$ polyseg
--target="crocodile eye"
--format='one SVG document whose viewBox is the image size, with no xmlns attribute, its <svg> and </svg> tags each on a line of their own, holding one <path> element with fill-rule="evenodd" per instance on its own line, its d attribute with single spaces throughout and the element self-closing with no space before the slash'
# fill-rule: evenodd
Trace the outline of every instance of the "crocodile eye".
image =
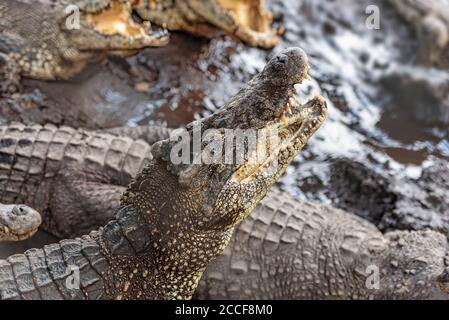
<svg viewBox="0 0 449 320">
<path fill-rule="evenodd" d="M 409 268 L 413 270 L 415 270 L 415 272 L 419 272 L 423 270 L 428 266 L 428 262 L 421 258 L 416 258 L 418 259 L 413 259 L 408 265 Z"/>
<path fill-rule="evenodd" d="M 281 55 L 277 56 L 277 62 L 284 64 L 288 63 L 287 62 L 287 57 L 284 55 Z"/>
</svg>

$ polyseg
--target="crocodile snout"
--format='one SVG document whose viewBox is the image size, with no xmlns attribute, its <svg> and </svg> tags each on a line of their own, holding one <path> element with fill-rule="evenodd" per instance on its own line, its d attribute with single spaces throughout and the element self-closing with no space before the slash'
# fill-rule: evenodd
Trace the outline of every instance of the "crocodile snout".
<svg viewBox="0 0 449 320">
<path fill-rule="evenodd" d="M 301 83 L 309 77 L 308 73 L 310 68 L 306 53 L 301 48 L 295 47 L 291 47 L 280 52 L 273 57 L 267 65 L 264 71 L 265 75 L 269 78 L 277 78 L 279 82 L 289 86 Z"/>
<path fill-rule="evenodd" d="M 18 216 L 23 216 L 29 214 L 29 208 L 25 206 L 21 205 L 17 205 L 13 207 L 12 212 L 14 214 Z"/>
</svg>

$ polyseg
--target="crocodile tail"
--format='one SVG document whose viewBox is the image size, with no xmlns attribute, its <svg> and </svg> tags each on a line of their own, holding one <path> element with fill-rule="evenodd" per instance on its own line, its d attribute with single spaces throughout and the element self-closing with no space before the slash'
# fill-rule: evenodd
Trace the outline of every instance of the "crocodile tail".
<svg viewBox="0 0 449 320">
<path fill-rule="evenodd" d="M 41 249 L 30 249 L 23 254 L 10 256 L 5 260 L 0 260 L 0 299 L 41 299 L 45 300 L 64 299 L 102 299 L 105 295 L 104 276 L 108 267 L 106 260 L 102 254 L 98 242 L 91 237 L 87 237 L 68 240 L 63 240 L 58 243 L 45 246 Z"/>
</svg>

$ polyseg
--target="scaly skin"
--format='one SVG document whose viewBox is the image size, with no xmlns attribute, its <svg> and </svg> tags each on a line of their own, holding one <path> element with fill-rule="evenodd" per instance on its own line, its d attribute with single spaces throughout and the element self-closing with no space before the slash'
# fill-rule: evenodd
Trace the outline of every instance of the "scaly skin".
<svg viewBox="0 0 449 320">
<path fill-rule="evenodd" d="M 41 217 L 39 213 L 32 208 L 22 205 L 8 205 L 0 204 L 0 241 L 17 241 L 27 239 L 34 235 L 41 223 Z"/>
<path fill-rule="evenodd" d="M 420 62 L 426 65 L 441 67 L 445 69 L 449 69 L 449 2 L 446 0 L 388 0 L 401 16 L 407 21 L 413 25 L 416 30 L 420 43 Z"/>
<path fill-rule="evenodd" d="M 444 235 L 431 231 L 396 231 L 383 235 L 372 225 L 364 220 L 340 210 L 295 199 L 275 188 L 257 205 L 252 215 L 236 228 L 229 245 L 221 255 L 207 267 L 193 298 L 201 299 L 449 299 L 449 258 L 448 245 Z M 372 277 L 373 267 L 379 270 L 379 286 L 366 286 L 376 280 Z"/>
<path fill-rule="evenodd" d="M 240 39 L 247 44 L 251 46 L 266 48 L 273 48 L 279 41 L 278 32 L 271 28 L 272 20 L 272 13 L 265 9 L 264 0 L 153 0 L 138 0 L 137 11 L 142 18 L 169 29 L 170 30 L 180 30 L 203 36 L 210 37 L 217 33 L 217 31 L 221 30 Z"/>
<path fill-rule="evenodd" d="M 51 125 L 42 126 L 36 125 L 28 126 L 18 123 L 0 126 L 0 201 L 7 203 L 25 203 L 40 212 L 44 221 L 42 228 L 60 238 L 80 236 L 104 225 L 114 217 L 114 208 L 118 207 L 120 198 L 130 181 L 151 158 L 151 144 L 169 137 L 169 129 L 158 126 L 144 126 L 132 128 L 117 128 L 94 132 L 66 127 L 57 128 Z"/>
<path fill-rule="evenodd" d="M 246 218 L 282 174 L 308 140 L 324 121 L 327 110 L 325 101 L 320 97 L 311 100 L 307 104 L 288 113 L 289 101 L 294 92 L 294 84 L 302 82 L 307 76 L 308 68 L 307 57 L 301 49 L 291 48 L 276 55 L 259 74 L 226 104 L 211 116 L 188 125 L 185 133 L 192 138 L 197 124 L 202 130 L 215 129 L 216 138 L 223 143 L 225 139 L 225 129 L 276 129 L 279 133 L 280 143 L 276 152 L 257 159 L 244 158 L 242 163 L 208 163 L 176 164 L 171 159 L 181 145 L 177 139 L 168 139 L 154 144 L 152 152 L 153 158 L 131 183 L 124 194 L 115 219 L 98 231 L 78 239 L 68 240 L 36 250 L 28 251 L 23 255 L 17 255 L 0 262 L 0 293 L 2 298 L 36 298 L 183 299 L 191 297 L 204 270 L 211 260 L 220 254 L 228 243 L 235 226 Z M 69 268 L 80 268 L 80 289 L 65 285 L 67 280 L 71 280 Z"/>
<path fill-rule="evenodd" d="M 373 226 L 342 211 L 295 200 L 275 188 L 271 190 L 256 208 L 251 216 L 237 228 L 226 251 L 208 266 L 196 292 L 196 298 L 221 299 L 353 299 L 384 298 L 382 299 L 449 298 L 444 293 L 448 287 L 446 273 L 440 273 L 441 268 L 449 270 L 449 266 L 441 257 L 446 243 L 437 232 L 401 232 L 389 233 L 384 236 Z M 317 260 L 320 252 L 316 250 L 316 241 L 323 243 L 322 255 L 331 254 L 337 266 L 326 267 L 327 272 L 323 274 L 301 253 L 308 250 Z M 168 131 L 164 127 L 161 134 L 151 134 L 154 130 L 142 134 L 143 127 L 136 128 L 119 128 L 110 130 L 116 134 L 130 136 L 153 142 L 165 134 L 168 138 Z M 364 285 L 370 274 L 365 274 L 369 264 L 375 265 L 386 273 L 381 276 L 382 284 L 378 290 L 371 290 Z M 358 250 L 358 245 L 374 238 L 384 245 L 378 254 L 369 254 L 367 258 L 361 262 L 355 258 L 364 253 Z M 400 215 L 390 216 L 410 221 L 407 229 L 417 228 L 421 229 L 432 228 L 432 221 L 425 222 L 428 217 L 421 217 L 418 221 L 405 212 Z M 304 221 L 315 221 L 319 216 L 324 217 L 313 236 L 301 241 L 301 230 L 305 228 Z M 77 226 L 76 216 L 66 209 L 62 212 L 52 212 L 56 215 L 63 215 Z M 109 185 L 108 190 L 117 189 L 116 195 L 120 194 L 123 187 L 116 185 Z M 399 252 L 394 250 L 394 245 L 399 241 L 406 244 Z M 105 202 L 119 203 L 118 195 L 115 199 L 108 197 Z M 354 260 L 346 257 L 354 257 L 359 264 L 354 265 L 347 263 Z M 350 278 L 352 287 L 344 280 L 344 276 Z M 440 178 L 444 180 L 444 168 L 441 168 Z M 111 218 L 103 215 L 104 223 Z M 103 200 L 100 189 L 96 194 Z M 347 240 L 352 238 L 357 239 L 352 242 Z M 389 266 L 387 259 L 393 262 Z M 319 285 L 312 285 L 316 280 Z M 46 230 L 55 233 L 50 228 Z M 390 222 L 393 227 L 397 224 Z"/>
<path fill-rule="evenodd" d="M 449 264 L 449 257 L 441 258 L 446 249 L 446 241 L 437 232 L 399 232 L 389 233 L 384 236 L 373 226 L 364 221 L 342 211 L 297 200 L 275 188 L 269 192 L 246 221 L 237 227 L 229 246 L 224 253 L 208 266 L 194 297 L 202 299 L 311 299 L 403 299 L 430 298 L 447 299 Z M 145 127 L 112 129 L 114 133 L 147 139 L 151 142 L 161 136 L 161 134 L 141 133 Z M 371 264 L 377 266 L 383 272 L 379 289 L 370 289 L 364 285 L 370 274 L 366 268 Z M 432 221 L 426 222 L 426 217 L 420 217 L 419 221 L 404 213 L 396 217 L 416 222 L 406 228 L 432 228 Z M 327 272 L 323 273 L 309 261 L 319 259 L 319 255 L 332 255 L 333 266 L 323 266 Z M 367 253 L 359 249 L 360 243 L 376 242 L 383 244 L 377 252 L 369 252 L 364 259 L 358 259 Z M 53 213 L 62 215 L 77 225 L 76 216 L 66 211 Z M 312 236 L 301 239 L 301 233 L 306 227 L 310 229 Z M 116 188 L 115 194 L 120 194 L 123 187 L 116 185 L 109 185 L 108 190 Z M 118 205 L 119 201 L 118 195 L 115 199 L 110 197 L 104 200 Z M 398 252 L 394 247 L 399 243 L 405 243 Z M 306 259 L 303 251 L 309 252 L 313 258 Z M 321 252 L 316 249 L 317 242 L 323 245 Z M 113 217 L 102 215 L 104 222 Z M 103 200 L 100 189 L 96 194 Z M 162 134 L 168 135 L 168 130 L 163 129 Z M 438 177 L 444 177 L 444 168 Z M 304 221 L 310 221 L 311 225 L 305 225 Z M 94 199 L 90 199 L 87 203 L 92 203 Z M 352 279 L 348 283 L 345 278 Z M 50 228 L 46 230 L 55 233 Z"/>
<path fill-rule="evenodd" d="M 133 1 L 117 0 L 101 0 L 97 1 L 77 0 L 5 0 L 0 3 L 0 77 L 0 91 L 7 92 L 13 91 L 17 87 L 20 75 L 44 80 L 67 79 L 81 71 L 88 62 L 102 58 L 107 54 L 126 55 L 133 54 L 138 50 L 148 46 L 155 47 L 167 45 L 168 35 L 164 30 L 149 34 L 149 29 L 146 25 L 133 22 L 130 16 L 132 9 Z M 70 5 L 79 7 L 79 29 L 71 27 L 76 16 L 72 11 L 65 12 Z"/>
<path fill-rule="evenodd" d="M 444 235 L 431 231 L 396 231 L 382 235 L 376 227 L 362 219 L 341 210 L 294 199 L 287 194 L 275 189 L 271 191 L 259 205 L 252 215 L 237 228 L 229 245 L 221 256 L 209 265 L 196 291 L 195 298 L 202 299 L 449 299 L 449 254 L 447 241 Z M 374 268 L 379 269 L 379 288 L 372 287 L 372 277 Z"/>
<path fill-rule="evenodd" d="M 49 230 L 58 237 L 81 235 L 93 230 L 92 226 L 99 227 L 111 218 L 124 188 L 109 188 L 110 185 L 126 186 L 151 157 L 150 146 L 141 140 L 136 140 L 132 138 L 115 136 L 114 130 L 96 133 L 65 127 L 57 128 L 48 124 L 43 127 L 39 125 L 27 126 L 20 124 L 0 125 L 0 201 L 4 203 L 22 203 L 30 206 L 42 214 L 44 229 Z M 157 139 L 167 136 L 167 129 L 160 127 L 142 127 L 133 129 L 134 135 L 150 136 Z"/>
<path fill-rule="evenodd" d="M 386 298 L 390 299 L 435 298 L 448 298 L 435 288 L 447 289 L 447 279 L 443 275 L 439 276 L 441 252 L 445 242 L 441 240 L 439 234 L 430 232 L 402 232 L 392 233 L 382 236 L 378 230 L 344 212 L 295 200 L 276 189 L 269 192 L 267 197 L 257 206 L 251 217 L 238 227 L 231 240 L 231 244 L 220 257 L 209 266 L 196 292 L 196 298 L 229 299 L 239 298 L 288 299 L 298 299 L 309 298 L 318 299 Z M 402 203 L 406 202 L 409 209 L 414 203 L 433 208 L 429 202 L 436 198 L 444 199 L 444 194 L 435 194 L 437 187 L 430 193 L 423 193 L 422 199 L 416 199 L 412 202 L 406 197 L 398 202 L 392 212 L 381 212 L 384 217 L 381 223 L 384 229 L 396 228 L 425 230 L 429 228 L 447 232 L 447 228 L 441 226 L 436 212 L 432 214 L 430 208 L 426 214 L 421 207 L 409 212 L 400 208 Z M 335 281 L 330 274 L 336 270 L 331 270 L 323 275 L 298 253 L 310 248 L 312 254 L 318 255 L 314 242 L 291 243 L 288 238 L 300 239 L 300 231 L 304 227 L 301 221 L 309 221 L 317 215 L 322 215 L 326 222 L 322 229 L 318 229 L 314 238 L 321 242 L 335 244 L 336 249 L 323 248 L 323 251 L 333 255 L 346 276 L 354 278 L 353 287 L 348 286 L 339 275 Z M 346 240 L 352 236 L 384 238 L 383 243 L 390 243 L 390 247 L 397 242 L 389 240 L 394 233 L 407 244 L 403 249 L 406 253 L 385 249 L 381 256 L 373 255 L 356 268 L 344 259 L 339 260 L 340 252 L 349 249 L 344 255 L 356 256 L 360 253 L 357 248 L 358 242 L 348 247 L 344 247 L 348 242 L 342 243 L 341 233 L 345 235 Z M 392 264 L 390 269 L 384 268 L 386 274 L 382 276 L 382 286 L 377 290 L 369 290 L 363 282 L 370 276 L 364 273 L 368 262 L 373 263 L 377 266 L 386 264 L 384 256 L 390 251 L 397 258 L 388 258 L 394 261 L 405 261 L 396 267 Z M 160 138 L 167 138 L 169 131 L 164 128 L 154 134 L 157 127 L 142 134 L 145 127 L 136 128 L 120 128 L 109 130 L 111 133 L 141 138 L 151 143 Z M 434 181 L 438 177 L 442 186 L 447 175 L 444 166 L 425 169 L 421 180 L 417 182 L 416 189 L 420 188 L 419 184 L 422 179 Z M 101 196 L 105 187 L 93 193 L 103 202 L 119 205 L 119 196 L 124 188 L 118 185 L 108 185 L 107 190 L 118 190 L 110 193 L 117 198 Z M 61 212 L 53 211 L 53 215 L 60 215 L 70 222 L 78 226 L 77 215 L 69 211 L 76 203 L 66 205 Z M 295 266 L 299 263 L 301 267 L 310 271 L 309 280 L 302 276 L 295 277 Z M 357 167 L 350 166 L 342 159 L 341 165 L 332 169 L 339 171 L 351 170 L 360 171 Z M 422 257 L 426 260 L 416 267 L 413 259 Z M 403 282 L 405 287 L 394 289 L 391 285 Z M 113 216 L 101 215 L 104 224 Z M 47 226 L 47 231 L 54 233 L 54 225 Z M 320 285 L 310 286 L 310 281 L 318 281 Z M 422 278 L 429 287 L 422 288 Z M 95 199 L 89 199 L 86 203 L 95 203 Z M 361 180 L 366 172 L 362 171 L 360 175 Z M 361 235 L 353 230 L 363 230 Z M 409 279 L 413 273 L 419 275 Z M 70 228 L 65 235 L 70 236 Z M 295 265 L 293 257 L 298 259 Z M 423 264 L 429 265 L 422 269 Z M 420 267 L 423 271 L 417 272 Z"/>
</svg>

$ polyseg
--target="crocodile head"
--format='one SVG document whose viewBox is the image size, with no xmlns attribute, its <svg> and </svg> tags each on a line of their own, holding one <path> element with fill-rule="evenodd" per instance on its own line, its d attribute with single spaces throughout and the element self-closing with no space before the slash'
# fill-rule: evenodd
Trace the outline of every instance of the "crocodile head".
<svg viewBox="0 0 449 320">
<path fill-rule="evenodd" d="M 175 6 L 170 6 L 164 5 L 164 1 L 144 0 L 139 0 L 138 11 L 143 18 L 156 23 L 163 24 L 170 30 L 181 30 L 204 36 L 210 37 L 220 31 L 233 35 L 250 45 L 266 48 L 273 48 L 279 41 L 278 32 L 272 29 L 272 13 L 266 9 L 263 0 L 197 0 L 175 1 Z"/>
<path fill-rule="evenodd" d="M 0 204 L 0 241 L 14 241 L 23 240 L 28 238 L 35 234 L 41 223 L 41 218 L 40 214 L 31 208 L 23 205 L 4 205 Z"/>
<path fill-rule="evenodd" d="M 138 0 L 101 0 L 95 1 L 77 0 L 73 2 L 74 8 L 78 8 L 79 14 L 80 28 L 66 28 L 70 43 L 74 44 L 77 49 L 84 51 L 106 51 L 111 54 L 123 56 L 129 55 L 144 47 L 158 47 L 168 45 L 169 37 L 168 32 L 164 29 L 151 26 L 150 22 L 142 20 L 135 10 Z M 72 22 L 71 18 L 76 18 L 72 10 L 67 9 L 63 20 L 66 26 Z"/>
<path fill-rule="evenodd" d="M 150 164 L 129 187 L 122 200 L 122 205 L 132 205 L 144 214 L 155 235 L 175 229 L 182 233 L 199 235 L 210 232 L 225 233 L 249 215 L 256 205 L 284 172 L 290 163 L 325 119 L 327 111 L 326 101 L 321 97 L 316 97 L 302 106 L 295 98 L 295 85 L 307 78 L 309 67 L 306 54 L 300 48 L 291 48 L 281 52 L 272 58 L 261 73 L 256 76 L 221 108 L 209 117 L 189 124 L 186 129 L 175 131 L 170 138 L 153 145 L 153 159 Z M 249 139 L 238 147 L 237 138 L 255 133 L 258 137 L 254 148 L 250 148 Z M 242 148 L 246 151 L 239 162 L 237 159 L 242 153 Z M 232 154 L 231 159 L 226 160 L 226 154 Z M 218 245 L 216 253 L 223 249 Z M 268 135 L 275 137 L 265 139 Z M 212 239 L 209 243 L 213 249 Z M 162 204 L 155 208 L 156 203 Z"/>
<path fill-rule="evenodd" d="M 379 291 L 374 292 L 379 298 L 394 297 L 399 299 L 412 297 L 415 299 L 438 299 L 449 300 L 449 248 L 446 236 L 440 233 L 429 230 L 422 231 L 396 231 L 387 233 L 386 237 L 388 240 L 388 249 L 379 270 L 381 270 Z"/>
</svg>

